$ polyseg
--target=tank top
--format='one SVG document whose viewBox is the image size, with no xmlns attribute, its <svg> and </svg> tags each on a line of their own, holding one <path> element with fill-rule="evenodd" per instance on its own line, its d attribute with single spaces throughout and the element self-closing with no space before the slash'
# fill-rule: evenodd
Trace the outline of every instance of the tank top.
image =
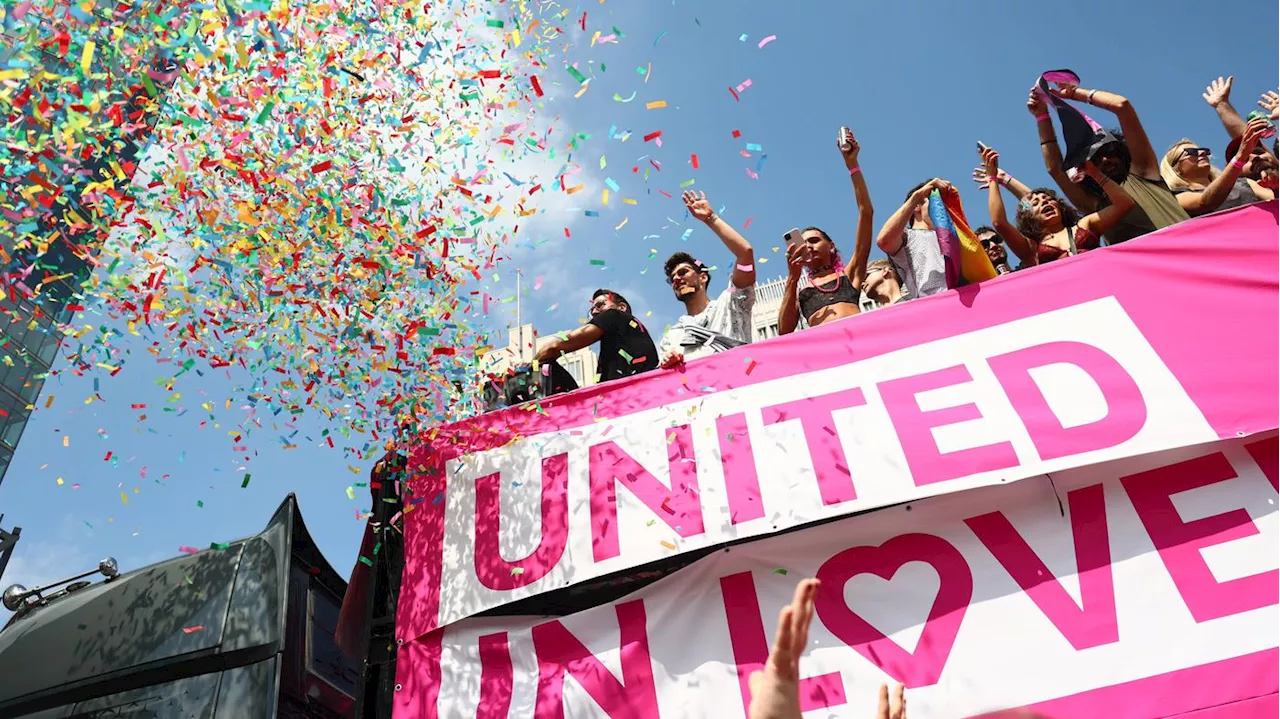
<svg viewBox="0 0 1280 719">
<path fill-rule="evenodd" d="M 1188 219 L 1189 215 L 1178 202 L 1174 194 L 1162 180 L 1151 180 L 1130 173 L 1120 185 L 1135 201 L 1135 207 L 1116 225 L 1104 235 L 1108 244 L 1117 244 L 1152 232 Z"/>
<path fill-rule="evenodd" d="M 1196 212 L 1195 216 L 1231 209 L 1260 201 L 1246 178 L 1241 177 L 1236 180 L 1227 196 L 1219 206 L 1210 210 L 1206 209 Z M 1189 188 L 1182 188 L 1173 191 L 1175 195 L 1195 191 Z"/>
<path fill-rule="evenodd" d="M 798 302 L 803 316 L 807 319 L 824 307 L 839 303 L 850 303 L 857 306 L 860 298 L 860 291 L 854 287 L 846 275 L 841 274 L 837 279 L 833 290 L 830 282 L 821 285 L 822 291 L 816 286 L 809 286 L 801 289 L 798 294 Z"/>
</svg>

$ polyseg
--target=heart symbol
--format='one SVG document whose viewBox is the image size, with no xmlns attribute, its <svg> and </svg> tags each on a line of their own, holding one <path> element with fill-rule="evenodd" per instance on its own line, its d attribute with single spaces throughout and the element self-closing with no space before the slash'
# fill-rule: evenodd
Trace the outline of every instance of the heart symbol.
<svg viewBox="0 0 1280 719">
<path fill-rule="evenodd" d="M 825 627 L 848 646 L 861 654 L 883 671 L 909 688 L 930 686 L 938 682 L 956 638 L 973 592 L 972 572 L 962 554 L 948 541 L 933 535 L 914 533 L 895 537 L 881 545 L 853 547 L 833 556 L 822 565 L 816 576 L 822 583 L 815 601 L 816 613 Z M 908 652 L 852 610 L 844 601 L 844 587 L 853 576 L 870 572 L 890 582 L 902 565 L 915 561 L 928 563 L 939 575 L 939 588 L 914 652 Z"/>
</svg>

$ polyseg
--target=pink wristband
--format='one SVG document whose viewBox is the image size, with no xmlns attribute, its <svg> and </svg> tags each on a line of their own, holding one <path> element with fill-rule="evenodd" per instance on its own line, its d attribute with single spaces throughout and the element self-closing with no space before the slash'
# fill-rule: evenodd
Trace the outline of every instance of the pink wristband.
<svg viewBox="0 0 1280 719">
<path fill-rule="evenodd" d="M 1047 112 L 1035 116 L 1036 121 L 1044 121 L 1049 119 L 1049 115 Z"/>
<path fill-rule="evenodd" d="M 1230 165 L 1238 169 L 1243 169 L 1245 162 L 1238 158 L 1232 162 Z"/>
<path fill-rule="evenodd" d="M 859 166 L 855 166 L 855 167 L 849 169 L 849 172 L 850 176 L 857 174 L 861 172 L 861 170 Z"/>
</svg>

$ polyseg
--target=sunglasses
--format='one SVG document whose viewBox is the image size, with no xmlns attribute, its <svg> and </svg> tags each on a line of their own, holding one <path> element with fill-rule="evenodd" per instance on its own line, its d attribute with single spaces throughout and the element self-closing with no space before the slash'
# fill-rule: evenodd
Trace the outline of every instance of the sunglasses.
<svg viewBox="0 0 1280 719">
<path fill-rule="evenodd" d="M 1178 155 L 1178 162 L 1184 159 L 1191 158 L 1206 157 L 1210 156 L 1211 152 L 1208 148 L 1200 147 L 1190 147 L 1185 149 Z"/>
<path fill-rule="evenodd" d="M 999 239 L 992 237 L 984 238 L 979 240 L 982 247 L 985 249 L 993 246 L 1002 244 Z"/>
</svg>

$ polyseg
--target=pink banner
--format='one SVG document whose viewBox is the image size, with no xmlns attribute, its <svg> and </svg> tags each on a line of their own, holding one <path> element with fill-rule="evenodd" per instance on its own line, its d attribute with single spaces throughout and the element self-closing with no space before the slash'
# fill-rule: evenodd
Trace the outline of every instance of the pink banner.
<svg viewBox="0 0 1280 719">
<path fill-rule="evenodd" d="M 870 717 L 881 681 L 906 684 L 912 719 L 960 717 L 1023 706 L 1055 719 L 1181 716 L 1275 717 L 1280 621 L 1280 516 L 1277 511 L 1275 432 L 1065 470 L 1052 476 L 939 496 L 721 550 L 624 598 L 565 617 L 472 618 L 431 633 L 399 648 L 395 719 L 430 717 L 745 717 L 749 695 L 747 677 L 765 661 L 778 616 L 801 577 L 821 579 L 808 645 L 800 662 L 800 707 L 814 716 Z"/>
<path fill-rule="evenodd" d="M 1274 202 L 1186 222 L 1138 240 L 700 360 L 679 371 L 660 371 L 592 387 L 536 405 L 510 409 L 434 430 L 411 457 L 413 503 L 405 515 L 406 561 L 396 634 L 404 642 L 487 609 L 685 552 L 867 509 L 1275 428 L 1278 410 L 1277 210 Z"/>
</svg>

